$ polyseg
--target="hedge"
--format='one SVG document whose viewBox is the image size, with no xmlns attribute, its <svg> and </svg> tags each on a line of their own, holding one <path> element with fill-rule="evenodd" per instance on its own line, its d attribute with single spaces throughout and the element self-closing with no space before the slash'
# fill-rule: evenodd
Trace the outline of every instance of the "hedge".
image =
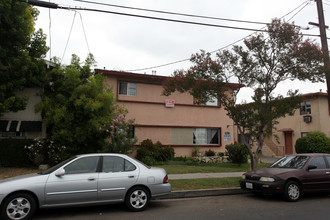
<svg viewBox="0 0 330 220">
<path fill-rule="evenodd" d="M 296 142 L 295 147 L 297 153 L 330 153 L 330 138 L 325 135 L 324 133 L 318 131 L 314 131 L 309 133 L 304 137 L 299 138 Z"/>
<path fill-rule="evenodd" d="M 25 150 L 24 146 L 29 145 L 33 143 L 33 139 L 0 139 L 0 166 L 5 167 L 27 167 L 32 166 L 32 164 L 27 155 L 26 148 Z"/>
</svg>

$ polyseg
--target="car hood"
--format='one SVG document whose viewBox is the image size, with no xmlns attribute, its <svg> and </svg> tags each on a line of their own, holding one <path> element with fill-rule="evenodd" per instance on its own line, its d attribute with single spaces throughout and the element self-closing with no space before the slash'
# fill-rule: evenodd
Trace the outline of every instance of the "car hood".
<svg viewBox="0 0 330 220">
<path fill-rule="evenodd" d="M 14 177 L 1 180 L 0 181 L 0 191 L 2 191 L 8 189 L 12 190 L 15 189 L 27 189 L 34 185 L 36 186 L 40 184 L 44 184 L 46 182 L 49 175 L 42 175 L 35 173 L 36 174 L 31 174 Z"/>
<path fill-rule="evenodd" d="M 261 177 L 262 176 L 267 177 L 276 176 L 280 176 L 289 172 L 296 170 L 296 169 L 278 168 L 264 168 L 259 170 L 253 171 L 251 171 L 244 174 L 246 175 L 253 176 L 257 176 Z"/>
<path fill-rule="evenodd" d="M 13 181 L 19 180 L 28 179 L 32 177 L 39 176 L 37 173 L 32 173 L 34 174 L 29 174 L 17 176 L 4 179 L 0 180 L 0 184 L 3 183 Z"/>
</svg>

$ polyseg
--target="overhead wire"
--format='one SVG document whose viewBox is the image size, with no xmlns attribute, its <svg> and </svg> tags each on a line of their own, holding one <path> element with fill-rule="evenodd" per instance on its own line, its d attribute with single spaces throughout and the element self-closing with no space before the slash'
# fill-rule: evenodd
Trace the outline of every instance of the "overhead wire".
<svg viewBox="0 0 330 220">
<path fill-rule="evenodd" d="M 51 30 L 52 26 L 51 15 L 51 10 L 49 7 L 49 46 L 50 44 L 49 51 L 49 58 L 50 62 L 52 58 L 52 52 L 51 54 L 52 50 L 52 44 L 51 33 L 52 35 Z"/>
<path fill-rule="evenodd" d="M 75 12 L 74 15 L 70 30 L 68 38 L 66 44 L 62 57 L 61 61 L 63 61 L 67 48 L 69 42 L 73 27 L 75 19 L 77 12 Z"/>
<path fill-rule="evenodd" d="M 227 28 L 232 29 L 249 31 L 258 32 L 269 32 L 266 30 L 262 30 L 266 27 L 260 29 L 240 27 L 233 26 L 221 25 L 205 23 L 189 21 L 173 19 L 164 18 L 149 16 L 125 13 L 97 9 L 87 8 L 76 7 L 60 6 L 51 2 L 51 6 L 47 6 L 37 5 L 43 7 L 49 7 L 61 9 L 72 10 L 76 12 L 83 10 L 88 11 L 106 13 L 127 16 L 136 17 L 149 19 L 166 21 L 171 22 L 183 23 L 188 24 L 205 26 L 223 28 Z M 185 59 L 176 61 L 166 64 L 156 66 L 147 68 L 132 70 L 126 70 L 129 71 L 138 71 L 145 70 L 162 67 L 182 62 L 189 60 L 190 59 Z M 298 9 L 305 4 L 304 8 L 308 4 L 308 0 L 307 0 L 291 11 L 282 17 L 282 18 L 290 14 Z M 220 49 L 215 50 L 213 52 L 221 50 L 230 46 L 252 35 L 251 34 L 239 40 Z M 73 21 L 69 36 L 62 58 L 62 61 L 65 54 L 73 26 L 74 20 Z M 307 34 L 301 34 L 307 36 L 319 37 L 319 35 Z M 87 44 L 89 50 L 86 34 L 84 29 L 85 40 Z M 90 1 L 75 0 L 77 1 L 86 2 L 92 2 Z M 156 11 L 158 10 L 143 9 L 139 10 L 145 10 Z M 170 12 L 160 11 L 163 13 L 173 13 L 175 12 Z M 189 14 L 177 13 L 182 15 L 186 16 Z M 125 6 L 121 6 L 115 5 L 118 7 L 127 7 Z M 294 15 L 291 19 L 302 10 L 302 8 L 299 12 Z M 130 8 L 137 10 L 137 8 L 129 7 Z M 233 21 L 235 19 L 227 19 Z M 202 17 L 208 17 L 206 16 L 199 16 Z M 191 16 L 196 16 L 194 15 L 188 15 Z M 248 22 L 246 21 L 240 21 L 243 22 Z M 220 19 L 222 18 L 217 18 Z M 266 24 L 268 23 L 263 23 Z"/>
<path fill-rule="evenodd" d="M 155 66 L 151 67 L 135 69 L 128 70 L 124 70 L 122 71 L 132 72 L 136 72 L 159 68 L 175 64 L 185 62 L 190 60 L 190 58 L 186 58 L 181 60 L 172 62 L 165 64 Z M 214 50 L 210 52 L 211 54 L 225 49 L 238 43 L 251 36 L 257 32 L 262 30 L 256 30 L 255 32 L 244 37 L 219 49 Z M 300 8 L 305 8 L 308 4 L 308 0 L 307 0 L 286 14 L 281 17 L 281 19 L 282 19 Z M 299 13 L 294 13 L 296 14 L 289 19 L 290 20 L 298 14 Z M 304 35 L 307 36 L 319 36 L 317 35 Z M 262 29 L 266 27 L 266 26 L 262 28 L 260 29 Z M 301 11 L 300 9 L 299 12 Z"/>
<path fill-rule="evenodd" d="M 236 22 L 246 23 L 257 24 L 262 24 L 264 25 L 268 23 L 262 22 L 250 21 L 234 19 L 223 18 L 207 16 L 198 15 L 183 13 L 176 12 L 172 12 L 160 10 L 149 9 L 133 7 L 118 5 L 105 3 L 95 2 L 97 1 L 78 0 L 74 0 L 74 1 L 92 4 L 105 6 L 121 8 L 135 10 L 151 12 L 164 14 L 175 15 L 190 17 L 207 19 L 218 20 Z"/>
<path fill-rule="evenodd" d="M 77 13 L 81 16 L 80 17 L 81 22 L 84 35 L 84 36 L 88 50 L 89 53 L 91 53 L 90 48 L 88 43 L 86 34 L 83 21 L 82 18 L 81 12 L 80 14 L 79 12 Z"/>
</svg>

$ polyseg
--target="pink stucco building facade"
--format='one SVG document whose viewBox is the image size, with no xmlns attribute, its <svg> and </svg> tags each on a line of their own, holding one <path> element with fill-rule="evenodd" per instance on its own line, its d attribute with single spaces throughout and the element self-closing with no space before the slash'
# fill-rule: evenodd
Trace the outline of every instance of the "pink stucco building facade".
<svg viewBox="0 0 330 220">
<path fill-rule="evenodd" d="M 237 138 L 237 134 L 234 129 L 233 122 L 226 114 L 226 112 L 216 98 L 213 102 L 201 104 L 194 104 L 194 98 L 188 93 L 175 93 L 170 96 L 166 96 L 162 95 L 163 88 L 162 83 L 169 77 L 161 76 L 129 73 L 125 72 L 102 70 L 97 69 L 96 72 L 104 74 L 107 78 L 107 83 L 111 86 L 118 104 L 124 106 L 128 111 L 127 118 L 134 119 L 137 125 L 135 128 L 135 135 L 138 139 L 138 144 L 146 139 L 150 139 L 154 142 L 160 141 L 164 145 L 171 145 L 175 150 L 175 156 L 191 156 L 194 147 L 198 147 L 201 152 L 211 149 L 217 152 L 225 152 L 225 145 L 233 143 Z"/>
<path fill-rule="evenodd" d="M 294 115 L 290 116 L 288 115 L 278 120 L 278 124 L 276 126 L 276 131 L 274 128 L 273 135 L 277 135 L 277 139 L 273 136 L 265 140 L 265 145 L 263 149 L 263 154 L 267 156 L 281 156 L 296 153 L 295 146 L 297 139 L 306 135 L 312 131 L 320 131 L 326 134 L 326 136 L 330 137 L 330 116 L 328 112 L 328 94 L 323 92 L 318 92 L 316 93 L 311 93 L 302 95 L 303 99 L 300 108 L 295 111 Z"/>
</svg>

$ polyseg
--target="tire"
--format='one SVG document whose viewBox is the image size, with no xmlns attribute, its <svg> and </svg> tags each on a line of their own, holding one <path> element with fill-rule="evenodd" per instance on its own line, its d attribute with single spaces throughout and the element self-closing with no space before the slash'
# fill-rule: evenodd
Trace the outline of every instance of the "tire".
<svg viewBox="0 0 330 220">
<path fill-rule="evenodd" d="M 137 211 L 141 211 L 145 210 L 148 206 L 150 202 L 150 194 L 148 190 L 144 187 L 135 187 L 131 189 L 130 189 L 126 195 L 125 199 L 125 203 L 127 207 L 129 210 L 137 212 Z"/>
<path fill-rule="evenodd" d="M 37 204 L 35 199 L 29 194 L 25 193 L 17 193 L 12 195 L 5 199 L 1 208 L 1 216 L 3 220 L 26 220 L 31 218 L 35 212 L 37 208 Z"/>
<path fill-rule="evenodd" d="M 295 202 L 299 200 L 301 197 L 302 192 L 301 189 L 300 185 L 295 181 L 289 181 L 285 186 L 284 195 L 284 199 L 291 202 Z"/>
</svg>

